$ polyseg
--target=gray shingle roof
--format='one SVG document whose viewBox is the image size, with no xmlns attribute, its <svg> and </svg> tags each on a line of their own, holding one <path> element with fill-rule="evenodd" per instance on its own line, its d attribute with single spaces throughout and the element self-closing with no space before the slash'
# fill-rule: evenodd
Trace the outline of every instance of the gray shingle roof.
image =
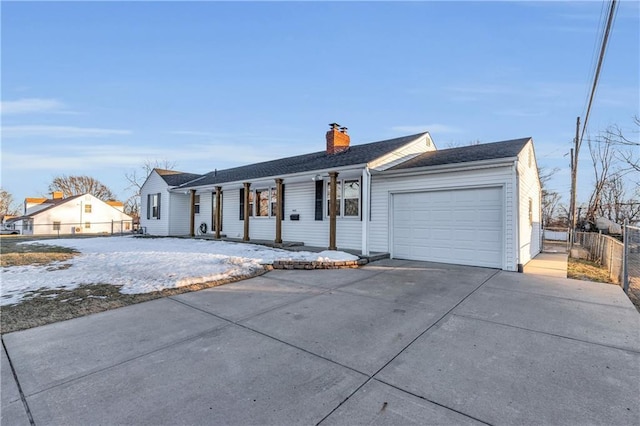
<svg viewBox="0 0 640 426">
<path fill-rule="evenodd" d="M 156 171 L 163 179 L 169 186 L 178 186 L 203 176 L 199 174 L 188 173 L 170 170 L 159 169 L 155 168 Z"/>
<path fill-rule="evenodd" d="M 531 138 L 518 139 L 475 145 L 432 151 L 421 154 L 409 160 L 391 168 L 388 170 L 399 170 L 413 168 L 478 161 L 495 159 L 516 157 Z"/>
<path fill-rule="evenodd" d="M 259 163 L 228 169 L 208 173 L 200 178 L 183 184 L 182 188 L 219 184 L 229 182 L 249 180 L 273 176 L 280 176 L 295 173 L 341 167 L 367 163 L 399 148 L 413 141 L 425 133 L 413 135 L 382 141 L 358 145 L 351 145 L 348 150 L 337 154 L 330 155 L 323 151 Z"/>
</svg>

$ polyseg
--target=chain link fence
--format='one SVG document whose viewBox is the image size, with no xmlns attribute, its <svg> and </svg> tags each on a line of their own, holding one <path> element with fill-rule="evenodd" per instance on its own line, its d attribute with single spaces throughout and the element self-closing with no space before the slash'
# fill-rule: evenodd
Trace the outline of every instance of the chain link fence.
<svg viewBox="0 0 640 426">
<path fill-rule="evenodd" d="M 90 222 L 63 222 L 41 223 L 25 221 L 21 221 L 14 223 L 7 223 L 3 225 L 1 232 L 4 235 L 18 234 L 22 235 L 47 236 L 55 235 L 59 236 L 76 235 L 124 235 L 138 232 L 138 224 L 131 220 L 122 220 L 120 221 Z"/>
<path fill-rule="evenodd" d="M 624 228 L 624 260 L 625 260 L 623 268 L 623 288 L 628 295 L 629 291 L 633 292 L 634 296 L 640 299 L 640 227 L 626 225 Z"/>
<path fill-rule="evenodd" d="M 595 262 L 606 268 L 612 281 L 621 285 L 628 295 L 630 288 L 640 296 L 640 228 L 626 225 L 623 231 L 623 242 L 610 236 L 599 233 L 595 233 L 575 232 L 575 243 L 587 251 L 588 260 Z"/>
</svg>

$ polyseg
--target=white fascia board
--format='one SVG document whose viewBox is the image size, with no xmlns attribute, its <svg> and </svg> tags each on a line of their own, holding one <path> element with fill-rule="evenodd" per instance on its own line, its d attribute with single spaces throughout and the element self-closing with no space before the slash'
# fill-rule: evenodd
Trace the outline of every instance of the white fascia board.
<svg viewBox="0 0 640 426">
<path fill-rule="evenodd" d="M 435 146 L 428 132 L 426 132 L 418 137 L 414 140 L 391 152 L 369 162 L 367 165 L 371 170 L 379 171 L 383 171 L 395 166 L 426 152 L 435 150 Z"/>
<path fill-rule="evenodd" d="M 470 162 L 420 167 L 405 169 L 380 171 L 372 170 L 373 175 L 384 177 L 399 176 L 410 176 L 420 174 L 430 174 L 460 171 L 475 170 L 499 167 L 504 166 L 510 166 L 517 160 L 517 156 L 497 159 Z"/>
<path fill-rule="evenodd" d="M 358 176 L 361 176 L 361 172 L 368 164 L 359 164 L 342 167 L 313 170 L 289 174 L 268 176 L 254 179 L 248 179 L 198 186 L 191 186 L 183 188 L 177 187 L 169 188 L 169 192 L 181 193 L 186 192 L 192 189 L 199 190 L 210 190 L 215 189 L 216 186 L 221 186 L 230 189 L 242 187 L 245 182 L 249 182 L 252 186 L 261 184 L 274 185 L 274 180 L 277 178 L 288 180 L 295 179 L 299 181 L 303 181 L 303 178 L 315 175 L 320 175 L 324 178 L 330 172 L 336 172 L 340 173 L 351 172 L 358 172 Z"/>
</svg>

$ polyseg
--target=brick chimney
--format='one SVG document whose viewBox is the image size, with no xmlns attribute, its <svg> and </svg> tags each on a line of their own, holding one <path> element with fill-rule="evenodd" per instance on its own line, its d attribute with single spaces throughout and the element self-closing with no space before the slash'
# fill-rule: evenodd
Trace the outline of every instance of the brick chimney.
<svg viewBox="0 0 640 426">
<path fill-rule="evenodd" d="M 63 192 L 61 191 L 53 191 L 52 194 L 52 198 L 53 200 L 62 199 L 63 197 Z"/>
<path fill-rule="evenodd" d="M 326 141 L 327 145 L 326 150 L 327 154 L 331 155 L 339 153 L 348 150 L 350 142 L 350 138 L 347 132 L 347 127 L 342 127 L 336 123 L 330 123 L 330 130 L 326 134 Z"/>
</svg>

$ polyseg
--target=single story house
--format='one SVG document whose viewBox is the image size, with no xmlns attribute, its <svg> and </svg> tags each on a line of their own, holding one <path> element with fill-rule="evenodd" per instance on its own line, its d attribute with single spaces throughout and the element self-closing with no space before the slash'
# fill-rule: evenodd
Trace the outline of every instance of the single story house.
<svg viewBox="0 0 640 426">
<path fill-rule="evenodd" d="M 497 268 L 510 271 L 519 270 L 540 251 L 541 190 L 532 138 L 526 138 L 437 150 L 428 132 L 377 142 L 351 145 L 346 129 L 334 123 L 326 135 L 326 150 L 223 170 L 215 170 L 203 175 L 156 169 L 151 172 L 141 190 L 141 225 L 148 234 L 171 236 L 204 234 L 249 240 L 298 241 L 310 246 L 357 250 L 363 254 L 374 252 L 389 253 L 392 258 L 440 262 Z"/>
<path fill-rule="evenodd" d="M 14 229 L 26 235 L 75 234 L 95 234 L 128 232 L 132 230 L 132 217 L 123 212 L 123 203 L 118 201 L 104 201 L 88 193 L 64 198 L 62 192 L 57 191 L 52 193 L 52 198 L 26 198 L 24 204 L 24 215 L 7 220 L 4 225 L 6 229 Z"/>
</svg>

